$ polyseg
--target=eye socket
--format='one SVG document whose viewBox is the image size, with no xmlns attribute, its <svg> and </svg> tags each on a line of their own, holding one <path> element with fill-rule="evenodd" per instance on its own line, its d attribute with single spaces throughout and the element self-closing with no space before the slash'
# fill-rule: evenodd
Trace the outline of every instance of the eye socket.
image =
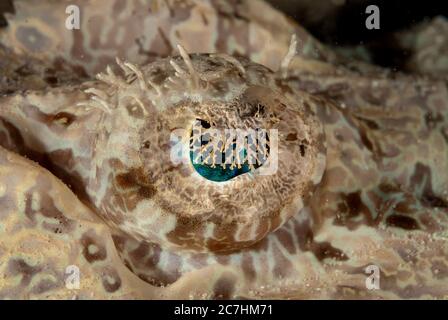
<svg viewBox="0 0 448 320">
<path fill-rule="evenodd" d="M 208 180 L 218 182 L 222 182 L 230 180 L 238 176 L 255 170 L 263 165 L 266 161 L 269 154 L 269 135 L 264 136 L 258 135 L 257 129 L 246 135 L 244 131 L 240 131 L 237 133 L 245 135 L 238 137 L 229 130 L 226 132 L 220 132 L 216 129 L 211 128 L 211 124 L 204 120 L 197 119 L 190 137 L 190 161 L 194 168 L 200 175 Z"/>
</svg>

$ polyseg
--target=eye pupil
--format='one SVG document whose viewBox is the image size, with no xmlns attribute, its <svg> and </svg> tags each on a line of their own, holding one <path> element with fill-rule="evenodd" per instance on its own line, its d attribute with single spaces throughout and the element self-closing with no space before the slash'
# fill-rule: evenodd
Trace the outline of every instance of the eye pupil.
<svg viewBox="0 0 448 320">
<path fill-rule="evenodd" d="M 201 119 L 202 120 L 199 120 L 202 127 L 202 128 L 207 129 L 209 129 L 211 127 L 210 123 L 206 121 Z"/>
</svg>

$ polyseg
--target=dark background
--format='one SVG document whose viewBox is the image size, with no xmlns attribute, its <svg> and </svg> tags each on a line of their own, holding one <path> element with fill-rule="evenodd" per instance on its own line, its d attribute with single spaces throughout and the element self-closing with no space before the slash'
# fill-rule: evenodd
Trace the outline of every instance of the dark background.
<svg viewBox="0 0 448 320">
<path fill-rule="evenodd" d="M 408 28 L 413 25 L 441 14 L 448 18 L 448 0 L 423 0 L 417 1 L 395 0 L 286 0 L 268 0 L 273 6 L 285 12 L 296 20 L 316 37 L 324 42 L 336 45 L 351 45 L 368 42 L 379 38 L 384 35 L 397 30 Z M 364 11 L 368 5 L 377 5 L 380 10 L 380 14 L 381 26 L 380 30 L 367 30 L 364 26 L 367 15 Z"/>
<path fill-rule="evenodd" d="M 283 11 L 296 20 L 318 39 L 329 45 L 337 47 L 344 47 L 363 46 L 368 52 L 373 63 L 396 70 L 401 70 L 403 61 L 405 61 L 409 53 L 397 47 L 396 38 L 392 37 L 395 32 L 409 29 L 418 24 L 428 21 L 437 16 L 444 16 L 448 18 L 448 0 L 423 0 L 417 1 L 395 0 L 267 0 L 275 7 Z M 365 26 L 365 21 L 369 14 L 364 13 L 368 5 L 377 5 L 380 10 L 380 30 L 368 30 Z"/>
</svg>

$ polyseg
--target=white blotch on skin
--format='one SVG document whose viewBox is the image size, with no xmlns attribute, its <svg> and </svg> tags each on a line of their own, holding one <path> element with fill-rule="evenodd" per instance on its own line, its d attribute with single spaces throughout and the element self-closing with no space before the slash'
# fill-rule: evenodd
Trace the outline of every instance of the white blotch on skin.
<svg viewBox="0 0 448 320">
<path fill-rule="evenodd" d="M 98 253 L 99 249 L 96 245 L 92 244 L 90 244 L 87 249 L 88 249 L 89 254 L 94 255 L 94 254 Z"/>
</svg>

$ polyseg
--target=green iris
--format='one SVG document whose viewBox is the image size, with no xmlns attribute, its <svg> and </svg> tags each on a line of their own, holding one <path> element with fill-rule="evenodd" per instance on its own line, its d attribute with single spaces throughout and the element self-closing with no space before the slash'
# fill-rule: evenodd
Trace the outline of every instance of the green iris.
<svg viewBox="0 0 448 320">
<path fill-rule="evenodd" d="M 251 170 L 248 164 L 242 164 L 240 169 L 236 166 L 232 169 L 230 164 L 226 164 L 224 167 L 220 165 L 216 165 L 213 169 L 210 165 L 198 163 L 194 163 L 193 158 L 194 160 L 194 152 L 190 150 L 190 159 L 195 169 L 200 175 L 209 180 L 219 182 L 227 181 L 238 176 L 251 171 Z M 260 166 L 254 165 L 255 169 Z"/>
<path fill-rule="evenodd" d="M 198 159 L 198 154 L 195 153 L 191 144 L 190 149 L 190 160 L 195 170 L 203 177 L 212 181 L 221 182 L 230 180 L 240 175 L 250 172 L 252 168 L 257 169 L 265 162 L 253 164 L 251 167 L 247 161 L 247 151 L 244 147 L 240 152 L 239 157 L 241 159 L 246 159 L 246 161 L 240 165 L 239 169 L 237 165 L 226 164 L 222 167 L 221 162 L 217 163 L 212 167 L 211 161 L 202 161 L 202 159 Z M 231 148 L 222 151 L 221 157 L 221 161 L 225 162 L 226 156 L 230 156 L 235 153 L 237 148 L 235 140 Z M 207 146 L 207 139 L 193 142 L 193 130 L 191 136 L 191 140 L 196 148 Z M 204 120 L 196 119 L 199 121 L 202 128 L 206 129 L 210 128 L 210 124 Z M 266 147 L 269 153 L 269 146 Z M 268 136 L 267 139 L 269 141 Z"/>
</svg>

